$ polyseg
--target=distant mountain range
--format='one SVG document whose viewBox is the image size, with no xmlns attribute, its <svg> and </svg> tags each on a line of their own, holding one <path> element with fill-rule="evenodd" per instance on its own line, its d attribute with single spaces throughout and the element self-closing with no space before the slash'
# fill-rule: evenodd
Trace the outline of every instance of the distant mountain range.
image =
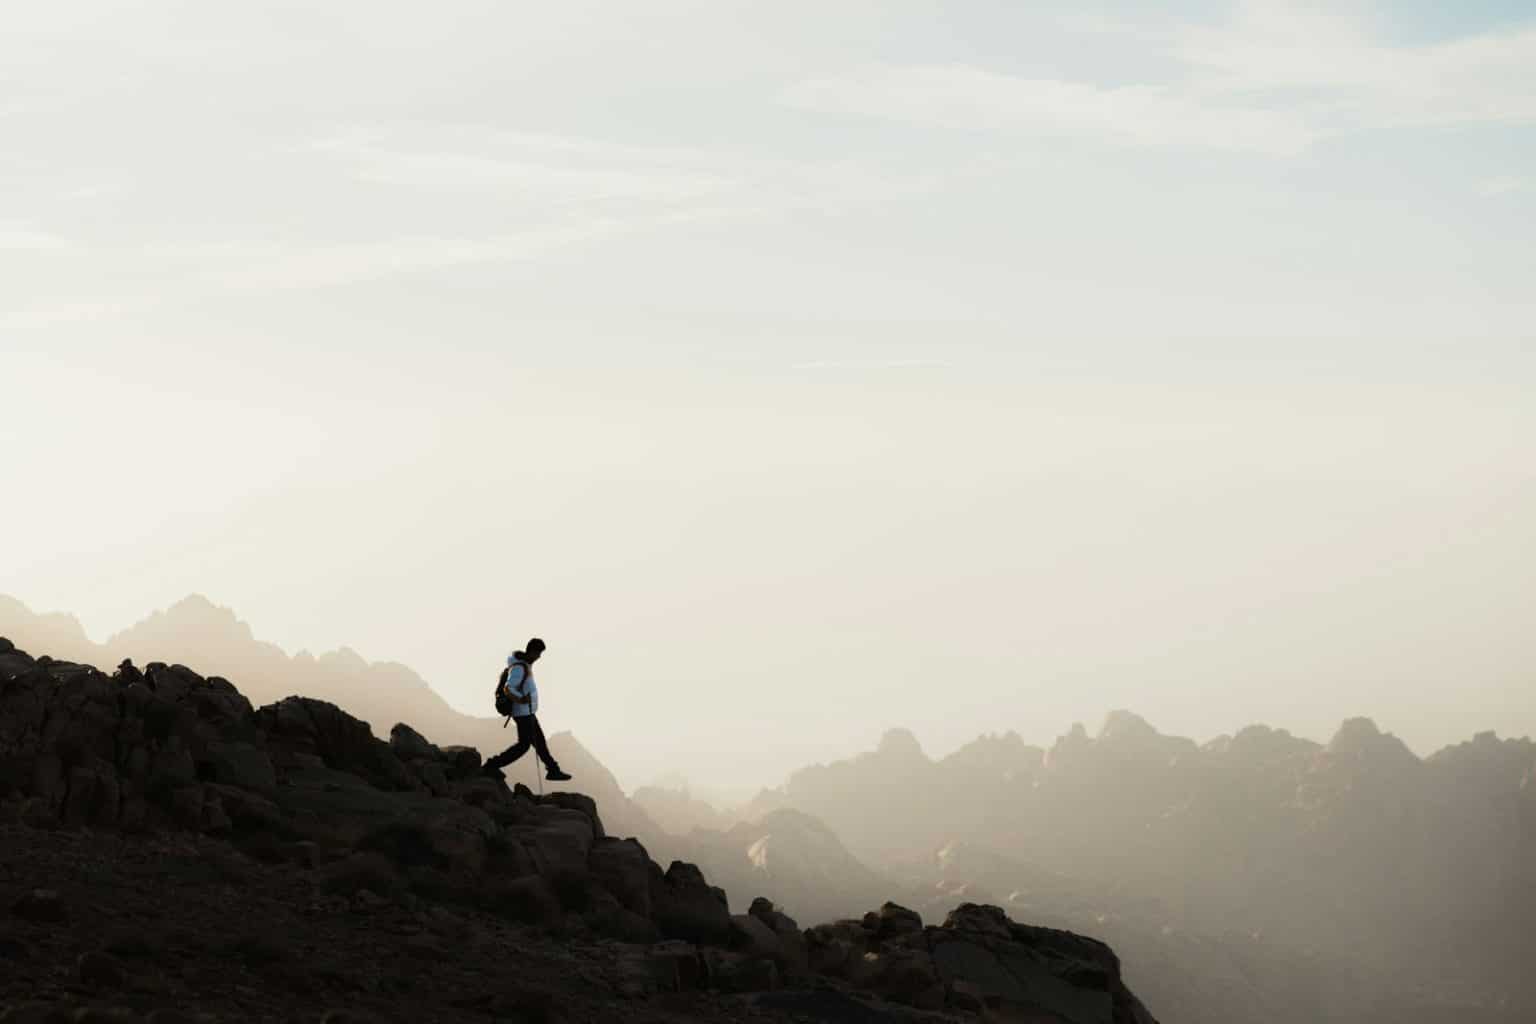
<svg viewBox="0 0 1536 1024">
<path fill-rule="evenodd" d="M 799 771 L 737 812 L 744 820 L 791 808 L 817 817 L 869 865 L 928 891 L 937 903 L 993 899 L 1039 920 L 1099 920 L 1098 929 L 1129 957 L 1129 974 L 1161 1007 L 1178 1007 L 1177 994 L 1162 990 L 1170 962 L 1197 953 L 1203 971 L 1225 959 L 1238 983 L 1268 998 L 1289 989 L 1293 1009 L 1300 978 L 1314 989 L 1356 993 L 1360 1007 L 1340 994 L 1315 1008 L 1314 1020 L 1363 1020 L 1367 1009 L 1397 1020 L 1536 1020 L 1536 988 L 1528 966 L 1536 960 L 1536 742 L 1484 733 L 1422 759 L 1367 718 L 1350 719 L 1325 745 L 1260 725 L 1205 743 L 1164 735 L 1130 711 L 1116 711 L 1095 736 L 1078 724 L 1048 749 L 1027 745 L 1016 735 L 986 736 L 945 758 L 929 759 L 909 732 L 893 729 L 873 751 Z M 1178 1020 L 1233 1020 L 1188 1006 L 1168 1015 Z M 1164 964 L 1156 978 L 1141 972 L 1155 961 Z M 1219 957 L 1197 951 L 1215 938 Z"/>
</svg>

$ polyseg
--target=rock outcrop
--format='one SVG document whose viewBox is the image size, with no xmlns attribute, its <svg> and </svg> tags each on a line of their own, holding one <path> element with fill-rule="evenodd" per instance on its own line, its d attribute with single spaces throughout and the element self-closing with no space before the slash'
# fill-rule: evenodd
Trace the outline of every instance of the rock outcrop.
<svg viewBox="0 0 1536 1024">
<path fill-rule="evenodd" d="M 85 664 L 31 657 L 0 639 L 0 829 L 31 829 L 33 847 L 80 828 L 127 836 L 191 836 L 224 849 L 216 870 L 233 878 L 263 876 L 285 892 L 298 882 L 306 900 L 337 900 L 362 911 L 426 904 L 478 913 L 570 943 L 601 943 L 617 996 L 630 997 L 669 991 L 706 991 L 741 996 L 754 1014 L 805 1013 L 817 1000 L 776 1004 L 764 994 L 839 992 L 833 1019 L 848 1019 L 853 999 L 870 1020 L 897 1020 L 917 1011 L 1063 1024 L 1150 1024 L 1151 1018 L 1125 990 L 1114 954 L 1092 939 L 1014 924 L 996 907 L 961 906 L 940 929 L 924 928 L 915 914 L 890 906 L 860 922 L 804 931 L 766 898 L 733 915 L 726 895 L 693 864 L 675 860 L 664 870 L 636 839 L 609 836 L 594 800 L 571 791 L 541 795 L 482 775 L 479 750 L 437 744 L 404 722 L 394 726 L 387 741 L 332 703 L 293 695 L 256 709 L 230 682 L 175 664 L 121 665 L 111 677 Z M 9 900 L 13 916 L 39 929 L 69 919 L 71 900 L 43 887 L 27 887 Z M 87 949 L 77 953 L 79 984 L 92 991 L 126 985 L 120 954 Z M 11 978 L 0 994 L 49 995 L 51 981 Z M 255 956 L 283 960 L 285 937 L 249 937 Z"/>
<path fill-rule="evenodd" d="M 0 595 L 0 632 L 19 646 L 84 664 L 115 665 L 127 657 L 142 665 L 157 657 L 197 666 L 202 673 L 237 680 L 242 693 L 254 704 L 262 706 L 295 694 L 329 701 L 365 723 L 381 738 L 402 719 L 440 744 L 474 746 L 488 755 L 512 743 L 500 717 L 480 717 L 457 712 L 406 664 L 370 661 L 347 647 L 318 655 L 302 652 L 292 655 L 257 636 L 251 626 L 229 609 L 198 595 L 189 596 L 97 644 L 91 641 L 77 620 L 66 614 L 37 614 L 15 599 Z M 550 735 L 550 746 L 560 762 L 582 779 L 583 789 L 601 803 L 606 824 L 616 832 L 641 838 L 649 848 L 661 848 L 666 835 L 624 792 L 610 772 L 567 731 Z M 534 768 L 519 763 L 508 779 L 535 786 Z M 487 694 L 491 676 L 500 663 L 487 670 Z"/>
<path fill-rule="evenodd" d="M 888 902 L 859 921 L 850 920 L 815 927 L 806 934 L 811 969 L 877 992 L 889 999 L 927 1009 L 954 1008 L 985 1014 L 991 1019 L 1030 1021 L 1112 1021 L 1116 1024 L 1149 1024 L 1153 1018 L 1121 982 L 1119 961 L 1105 944 L 1069 933 L 1017 924 L 996 907 L 965 903 L 953 910 L 940 927 L 925 927 L 918 913 Z"/>
</svg>

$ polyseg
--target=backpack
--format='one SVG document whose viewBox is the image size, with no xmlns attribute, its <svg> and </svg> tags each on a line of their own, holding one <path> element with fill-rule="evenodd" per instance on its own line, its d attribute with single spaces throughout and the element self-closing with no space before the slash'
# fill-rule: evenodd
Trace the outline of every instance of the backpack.
<svg viewBox="0 0 1536 1024">
<path fill-rule="evenodd" d="M 495 692 L 495 708 L 498 714 L 505 717 L 513 716 L 514 701 L 512 695 L 507 692 L 505 688 L 511 665 L 502 669 L 497 682 Z M 524 667 L 526 678 L 527 667 L 523 662 L 517 662 Z"/>
</svg>

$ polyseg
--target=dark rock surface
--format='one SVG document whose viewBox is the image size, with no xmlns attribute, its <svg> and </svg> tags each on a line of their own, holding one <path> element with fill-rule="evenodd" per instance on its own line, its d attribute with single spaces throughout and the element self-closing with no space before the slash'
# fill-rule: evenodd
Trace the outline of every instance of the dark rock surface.
<svg viewBox="0 0 1536 1024">
<path fill-rule="evenodd" d="M 594 800 L 577 793 L 534 794 L 478 775 L 478 752 L 437 746 L 409 726 L 397 725 L 386 742 L 334 704 L 292 695 L 256 710 L 229 681 L 159 662 L 106 675 L 89 666 L 29 656 L 0 641 L 0 906 L 7 908 L 0 935 L 0 1020 L 362 1020 L 653 1021 L 1007 1019 L 1047 1024 L 1151 1024 L 1152 1019 L 1125 989 L 1114 954 L 1093 939 L 1014 924 L 996 907 L 962 906 L 939 929 L 896 907 L 806 932 L 765 898 L 733 918 L 726 895 L 693 864 L 675 860 L 663 871 L 638 840 L 609 837 Z"/>
<path fill-rule="evenodd" d="M 1116 1024 L 1149 1024 L 1153 1018 L 1121 981 L 1118 960 L 1105 944 L 1069 933 L 1015 924 L 998 907 L 964 904 L 952 912 L 941 927 L 926 927 L 913 911 L 889 903 L 862 919 L 818 926 L 807 932 L 811 970 L 877 993 L 890 1000 L 925 1009 L 958 1009 L 987 1014 L 995 1019 L 1069 1022 L 1112 1021 Z"/>
</svg>

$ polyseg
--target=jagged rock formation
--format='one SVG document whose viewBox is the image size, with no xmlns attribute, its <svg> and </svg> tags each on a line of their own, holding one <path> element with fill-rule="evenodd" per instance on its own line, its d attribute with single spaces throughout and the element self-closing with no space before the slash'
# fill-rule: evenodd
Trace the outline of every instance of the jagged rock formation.
<svg viewBox="0 0 1536 1024">
<path fill-rule="evenodd" d="M 315 989 L 335 990 L 379 1019 L 469 1019 L 488 1010 L 527 1020 L 614 1018 L 618 1000 L 668 992 L 681 998 L 662 1020 L 812 1019 L 877 1022 L 976 1015 L 1053 1024 L 1154 1024 L 1122 982 L 1118 962 L 1104 945 L 1078 936 L 1015 925 L 997 908 L 961 907 L 941 929 L 924 929 L 914 913 L 891 908 L 864 923 L 804 931 L 766 899 L 732 915 L 726 895 L 693 864 L 675 860 L 664 871 L 636 839 L 608 836 L 593 799 L 577 793 L 535 794 L 482 776 L 475 748 L 437 745 L 408 725 L 396 724 L 387 743 L 332 703 L 294 695 L 256 709 L 230 682 L 177 665 L 121 666 L 113 677 L 81 664 L 31 657 L 0 639 L 0 833 L 8 852 L 0 893 L 16 924 L 0 937 L 0 999 L 68 1000 L 117 993 L 125 1006 L 102 1019 L 128 1020 L 153 1010 L 166 1020 L 170 1001 L 216 1006 L 221 1019 L 261 1019 L 317 1012 Z M 186 878 L 152 876 L 134 866 L 169 850 L 189 850 L 230 883 L 209 896 L 238 935 L 219 937 L 207 971 L 176 970 L 130 930 L 102 946 L 98 930 L 107 920 L 171 921 L 177 958 L 196 960 L 209 949 L 209 907 L 185 897 Z M 300 968 L 301 917 L 333 914 L 339 905 L 385 921 L 402 942 L 320 921 L 331 943 L 317 958 L 363 943 L 367 957 L 349 965 L 369 984 L 349 990 Z M 464 955 L 503 969 L 471 971 L 482 991 L 441 990 L 412 976 L 388 978 L 378 967 L 445 912 L 469 934 L 449 950 L 430 940 L 408 950 L 439 963 Z M 113 836 L 108 859 L 77 837 L 82 827 Z M 69 977 L 24 966 L 35 949 L 46 962 L 74 963 Z M 148 960 L 149 989 L 132 986 L 125 959 Z M 496 940 L 535 946 L 510 959 Z M 446 983 L 449 968 L 424 967 L 420 973 Z"/>
</svg>

